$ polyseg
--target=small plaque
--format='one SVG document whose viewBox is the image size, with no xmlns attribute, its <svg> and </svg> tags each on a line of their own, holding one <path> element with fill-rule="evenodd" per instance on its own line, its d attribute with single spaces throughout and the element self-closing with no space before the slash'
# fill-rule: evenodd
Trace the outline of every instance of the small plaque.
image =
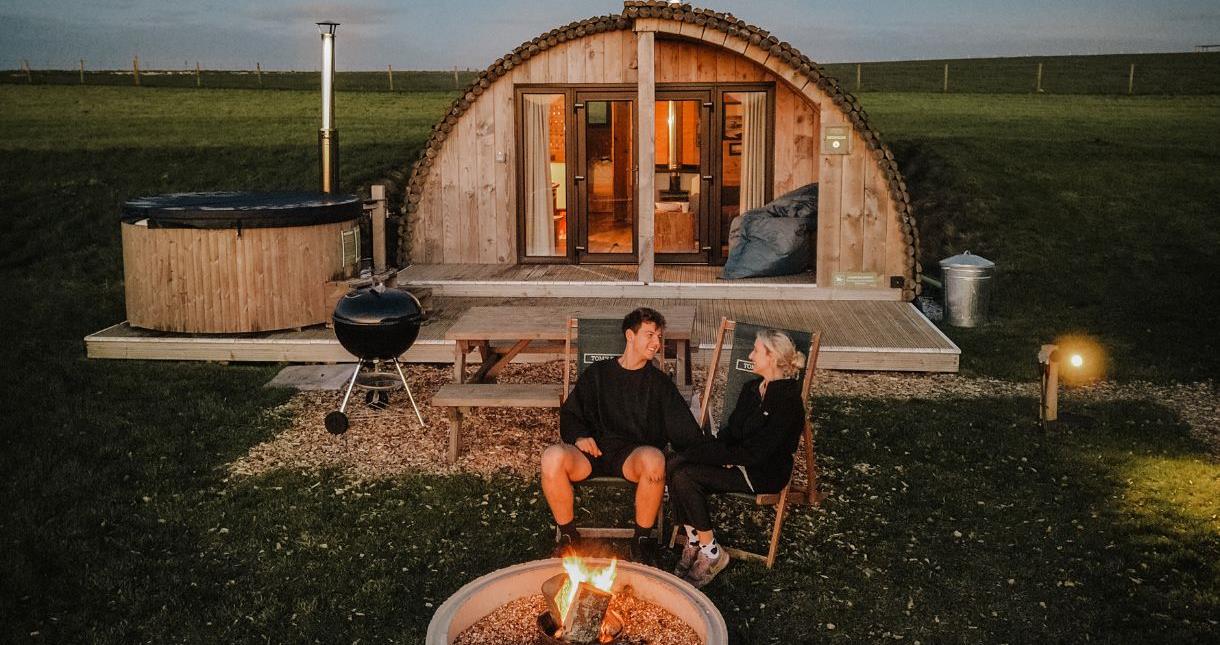
<svg viewBox="0 0 1220 645">
<path fill-rule="evenodd" d="M 840 154 L 845 155 L 850 153 L 851 143 L 851 130 L 849 126 L 825 126 L 823 129 L 821 154 Z"/>
<path fill-rule="evenodd" d="M 832 277 L 832 284 L 834 287 L 853 288 L 872 288 L 881 286 L 882 276 L 876 273 L 866 272 L 835 272 Z"/>
<path fill-rule="evenodd" d="M 360 258 L 360 250 L 359 227 L 343 231 L 341 235 L 342 251 L 342 261 L 345 268 L 351 267 L 354 268 L 358 265 Z"/>
</svg>

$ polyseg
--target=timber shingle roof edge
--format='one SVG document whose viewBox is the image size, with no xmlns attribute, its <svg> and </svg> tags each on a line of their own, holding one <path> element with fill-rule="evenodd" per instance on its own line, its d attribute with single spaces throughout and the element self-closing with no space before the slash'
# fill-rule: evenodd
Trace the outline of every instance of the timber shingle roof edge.
<svg viewBox="0 0 1220 645">
<path fill-rule="evenodd" d="M 624 2 L 624 13 L 593 17 L 555 28 L 523 43 L 509 53 L 495 61 L 479 74 L 453 102 L 446 113 L 436 124 L 407 177 L 400 171 L 391 172 L 388 181 L 399 185 L 406 178 L 402 209 L 404 216 L 399 241 L 398 257 L 400 264 L 408 257 L 410 238 L 406 231 L 423 193 L 425 180 L 444 142 L 463 114 L 493 83 L 523 62 L 544 51 L 565 42 L 608 31 L 632 29 L 636 19 L 660 19 L 710 28 L 748 42 L 780 60 L 813 83 L 831 99 L 863 139 L 873 159 L 884 172 L 890 195 L 894 202 L 904 241 L 907 246 L 904 295 L 910 299 L 922 291 L 922 267 L 918 260 L 920 247 L 919 236 L 907 187 L 890 148 L 882 142 L 858 99 L 842 88 L 836 79 L 827 75 L 823 68 L 786 42 L 781 41 L 767 31 L 728 14 L 683 4 L 677 5 L 661 0 L 628 1 Z"/>
</svg>

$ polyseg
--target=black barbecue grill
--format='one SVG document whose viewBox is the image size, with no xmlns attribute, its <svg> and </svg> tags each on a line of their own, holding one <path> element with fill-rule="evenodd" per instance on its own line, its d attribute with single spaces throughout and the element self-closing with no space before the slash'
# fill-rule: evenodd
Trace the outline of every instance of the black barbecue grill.
<svg viewBox="0 0 1220 645">
<path fill-rule="evenodd" d="M 398 384 L 386 381 L 393 376 L 379 370 L 383 363 L 392 363 L 422 427 L 423 421 L 398 359 L 417 339 L 423 318 L 423 310 L 418 300 L 407 291 L 376 285 L 353 290 L 338 301 L 333 313 L 334 331 L 341 345 L 357 358 L 358 362 L 347 387 L 340 409 L 329 413 L 325 420 L 326 429 L 333 434 L 341 434 L 349 428 L 346 410 L 352 391 L 366 366 L 373 366 L 373 372 L 367 375 L 362 386 L 381 396 Z"/>
</svg>

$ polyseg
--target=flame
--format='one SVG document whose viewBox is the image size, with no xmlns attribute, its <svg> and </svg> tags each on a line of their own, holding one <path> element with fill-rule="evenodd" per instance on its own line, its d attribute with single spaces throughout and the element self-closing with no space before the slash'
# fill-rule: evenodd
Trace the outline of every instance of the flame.
<svg viewBox="0 0 1220 645">
<path fill-rule="evenodd" d="M 586 566 L 583 560 L 577 556 L 566 556 L 563 561 L 564 568 L 568 575 L 567 579 L 555 598 L 562 619 L 566 619 L 567 612 L 578 591 L 578 587 L 581 582 L 587 582 L 603 592 L 611 592 L 616 572 L 617 559 L 612 559 L 610 564 L 604 568 L 593 570 Z"/>
</svg>

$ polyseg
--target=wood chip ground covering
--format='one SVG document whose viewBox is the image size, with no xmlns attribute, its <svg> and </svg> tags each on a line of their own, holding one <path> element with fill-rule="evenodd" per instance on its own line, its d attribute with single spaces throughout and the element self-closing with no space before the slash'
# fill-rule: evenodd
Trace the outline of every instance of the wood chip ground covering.
<svg viewBox="0 0 1220 645">
<path fill-rule="evenodd" d="M 642 600 L 628 592 L 615 594 L 609 608 L 618 612 L 624 618 L 624 629 L 617 642 L 621 645 L 697 645 L 701 642 L 691 627 L 661 607 Z M 546 608 L 545 600 L 541 593 L 517 599 L 503 605 L 464 630 L 454 641 L 455 645 L 535 645 L 537 632 L 536 619 Z"/>
<path fill-rule="evenodd" d="M 314 471 L 336 467 L 358 480 L 382 479 L 410 472 L 446 474 L 463 472 L 489 476 L 506 472 L 530 479 L 538 473 L 541 450 L 558 440 L 558 410 L 537 408 L 486 408 L 473 410 L 463 422 L 463 453 L 455 465 L 446 464 L 449 424 L 445 409 L 428 405 L 435 391 L 452 379 L 451 367 L 412 365 L 405 370 L 427 427 L 420 428 L 404 392 L 394 392 L 389 409 L 378 411 L 365 406 L 362 394 L 354 391 L 349 411 L 353 423 L 345 435 L 333 436 L 324 431 L 324 415 L 340 406 L 342 391 L 298 392 L 284 405 L 267 414 L 285 419 L 289 427 L 269 441 L 254 446 L 247 454 L 230 465 L 231 474 L 238 476 L 256 475 L 279 469 Z M 1027 397 L 1035 406 L 1039 390 L 1036 383 L 942 375 L 818 371 L 813 395 L 851 398 L 887 400 Z M 1067 390 L 1061 395 L 1061 410 L 1068 409 L 1073 401 L 1090 402 L 1137 400 L 1162 404 L 1172 409 L 1215 454 L 1220 456 L 1220 399 L 1214 383 L 1159 385 L 1141 382 L 1101 384 Z M 561 363 L 512 364 L 501 375 L 500 382 L 538 383 L 562 381 Z M 695 369 L 695 385 L 702 386 L 702 370 Z M 713 410 L 719 410 L 723 404 L 713 397 Z"/>
</svg>

